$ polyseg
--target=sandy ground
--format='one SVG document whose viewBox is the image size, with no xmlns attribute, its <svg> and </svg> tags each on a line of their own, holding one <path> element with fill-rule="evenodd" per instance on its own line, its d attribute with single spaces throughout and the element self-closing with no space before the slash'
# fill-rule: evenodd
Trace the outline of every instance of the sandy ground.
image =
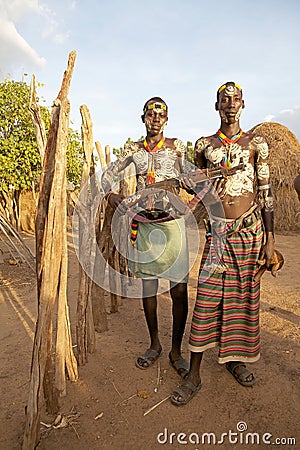
<svg viewBox="0 0 300 450">
<path fill-rule="evenodd" d="M 276 246 L 285 256 L 285 266 L 275 279 L 268 272 L 263 276 L 261 302 L 262 351 L 261 359 L 253 366 L 258 383 L 252 388 L 243 388 L 216 360 L 216 348 L 205 353 L 202 371 L 203 388 L 187 406 L 179 408 L 172 405 L 168 399 L 149 413 L 144 415 L 151 407 L 167 397 L 181 380 L 168 363 L 168 355 L 171 337 L 171 306 L 169 294 L 162 294 L 159 299 L 159 311 L 161 338 L 164 353 L 155 365 L 143 372 L 134 366 L 135 358 L 148 347 L 148 339 L 140 300 L 125 299 L 118 313 L 108 315 L 109 331 L 96 335 L 96 352 L 90 356 L 87 364 L 79 369 L 80 378 L 76 384 L 68 382 L 66 398 L 61 399 L 61 414 L 73 414 L 73 423 L 67 427 L 47 430 L 42 426 L 42 437 L 38 449 L 80 450 L 85 449 L 141 450 L 146 449 L 201 449 L 220 448 L 251 449 L 272 448 L 263 442 L 263 438 L 273 444 L 273 448 L 293 449 L 300 448 L 299 420 L 300 406 L 299 372 L 300 364 L 300 334 L 299 330 L 300 312 L 299 296 L 300 284 L 300 242 L 299 235 L 286 236 L 276 235 Z M 4 253 L 4 263 L 0 264 L 2 275 L 0 282 L 0 350 L 1 407 L 0 412 L 0 450 L 21 449 L 25 419 L 25 406 L 27 401 L 32 350 L 36 316 L 36 286 L 34 274 L 25 265 L 13 266 L 8 263 L 9 255 Z M 77 295 L 78 263 L 74 252 L 70 250 L 68 295 L 70 306 L 72 332 L 75 343 L 75 315 Z M 188 358 L 187 343 L 199 264 L 198 259 L 192 272 L 189 287 L 189 298 L 190 310 L 183 346 L 183 354 Z M 41 421 L 51 424 L 56 417 L 47 415 L 43 407 Z M 32 236 L 25 235 L 26 242 L 33 246 Z M 297 441 L 295 445 L 287 443 L 290 437 Z M 247 433 L 257 433 L 249 437 L 246 443 Z M 210 440 L 204 433 L 212 433 Z M 110 300 L 107 295 L 107 311 Z M 149 396 L 141 394 L 144 390 Z M 222 433 L 228 433 L 222 439 Z"/>
</svg>

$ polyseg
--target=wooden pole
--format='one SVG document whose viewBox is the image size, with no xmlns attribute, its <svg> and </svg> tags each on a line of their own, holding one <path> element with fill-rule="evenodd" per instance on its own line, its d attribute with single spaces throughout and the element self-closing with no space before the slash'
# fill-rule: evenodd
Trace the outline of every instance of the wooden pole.
<svg viewBox="0 0 300 450">
<path fill-rule="evenodd" d="M 111 163 L 111 159 L 110 146 L 108 145 L 105 146 L 105 151 L 106 165 L 109 165 Z"/>
<path fill-rule="evenodd" d="M 76 326 L 78 359 L 79 365 L 84 365 L 87 361 L 87 352 L 92 353 L 95 348 L 95 336 L 91 303 L 92 281 L 90 276 L 93 272 L 92 245 L 91 226 L 94 214 L 93 207 L 93 199 L 88 185 L 91 172 L 93 147 L 92 123 L 90 113 L 86 105 L 81 105 L 80 110 L 82 118 L 82 139 L 84 154 L 84 162 L 80 188 L 80 195 L 79 199 L 80 205 L 78 209 L 79 213 L 79 248 L 78 250 L 81 263 L 79 267 L 79 286 L 77 308 L 77 322 Z"/>
<path fill-rule="evenodd" d="M 107 165 L 106 160 L 104 156 L 103 150 L 100 142 L 98 141 L 96 141 L 95 144 L 96 149 L 98 154 L 101 166 L 102 171 L 104 171 Z"/>
<path fill-rule="evenodd" d="M 70 107 L 67 97 L 76 57 L 76 51 L 69 53 L 68 66 L 64 74 L 61 89 L 52 109 L 52 118 L 44 157 L 44 161 L 36 220 L 36 256 L 38 303 L 38 315 L 33 348 L 29 395 L 26 411 L 25 430 L 23 440 L 23 450 L 31 450 L 38 445 L 40 434 L 40 407 L 42 386 L 44 386 L 44 393 L 48 411 L 53 413 L 58 411 L 58 397 L 53 378 L 54 371 L 52 359 L 52 318 L 55 301 L 62 291 L 66 290 L 65 276 L 61 277 L 61 273 L 66 263 L 64 254 L 66 241 L 63 237 L 65 232 L 63 212 L 66 192 L 65 179 L 66 155 Z"/>
<path fill-rule="evenodd" d="M 74 355 L 72 347 L 72 342 L 69 317 L 69 309 L 67 301 L 67 291 L 68 259 L 67 238 L 66 234 L 67 226 L 67 215 L 66 192 L 65 188 L 62 197 L 62 247 L 61 264 L 60 281 L 58 289 L 57 331 L 56 338 L 55 365 L 55 386 L 60 396 L 66 396 L 66 385 L 65 368 L 67 370 L 70 381 L 78 381 L 78 373 L 77 362 Z M 63 174 L 64 177 L 62 185 L 66 186 L 66 170 Z"/>
<path fill-rule="evenodd" d="M 118 252 L 120 273 L 127 276 L 125 277 L 121 277 L 121 287 L 122 297 L 126 297 L 127 295 L 129 279 L 128 262 L 128 240 L 123 238 L 124 233 L 125 232 L 121 230 L 129 230 L 130 221 L 128 216 L 123 216 L 120 221 L 119 239 L 119 243 L 118 243 L 120 251 Z M 136 192 L 136 175 L 135 166 L 132 162 L 128 167 L 125 168 L 120 184 L 120 193 L 126 197 L 131 195 Z"/>
<path fill-rule="evenodd" d="M 93 280 L 97 280 L 97 282 L 94 282 L 92 286 L 92 302 L 93 316 L 95 331 L 100 333 L 108 330 L 108 326 L 106 309 L 105 300 L 105 291 L 102 287 L 102 283 L 99 282 L 104 280 L 104 274 L 106 265 L 101 257 L 99 250 L 96 247 L 95 252 L 95 258 L 93 274 Z M 102 200 L 98 208 L 95 221 L 96 245 L 98 241 L 99 232 L 101 234 L 101 216 L 103 209 L 103 205 L 104 201 Z M 103 277 L 99 276 L 102 272 Z"/>
</svg>

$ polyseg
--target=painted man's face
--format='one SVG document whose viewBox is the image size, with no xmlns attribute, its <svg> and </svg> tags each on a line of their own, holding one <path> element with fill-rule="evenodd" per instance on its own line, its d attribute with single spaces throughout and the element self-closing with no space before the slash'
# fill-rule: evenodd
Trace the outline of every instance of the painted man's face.
<svg viewBox="0 0 300 450">
<path fill-rule="evenodd" d="M 242 98 L 242 94 L 240 90 L 236 87 L 232 85 L 228 85 L 220 94 L 219 97 L 218 108 L 221 120 L 227 124 L 230 124 L 238 121 L 241 115 L 242 110 L 244 106 L 244 102 Z"/>
<path fill-rule="evenodd" d="M 158 102 L 151 102 L 146 105 L 146 111 L 144 114 L 144 120 L 147 131 L 148 132 L 154 135 L 158 134 L 162 132 L 167 122 L 168 118 L 166 106 L 165 104 Z"/>
</svg>

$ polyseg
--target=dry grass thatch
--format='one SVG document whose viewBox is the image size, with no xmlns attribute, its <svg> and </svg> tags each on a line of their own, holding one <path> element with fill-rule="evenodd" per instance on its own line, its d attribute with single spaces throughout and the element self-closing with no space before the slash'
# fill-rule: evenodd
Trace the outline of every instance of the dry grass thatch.
<svg viewBox="0 0 300 450">
<path fill-rule="evenodd" d="M 299 208 L 299 201 L 296 194 L 293 183 L 295 178 L 300 172 L 300 144 L 295 135 L 289 129 L 282 125 L 274 122 L 266 122 L 253 127 L 250 131 L 265 138 L 269 146 L 270 156 L 270 168 L 272 188 L 274 197 L 275 219 L 275 229 L 277 232 L 300 231 L 299 217 L 296 215 Z"/>
</svg>

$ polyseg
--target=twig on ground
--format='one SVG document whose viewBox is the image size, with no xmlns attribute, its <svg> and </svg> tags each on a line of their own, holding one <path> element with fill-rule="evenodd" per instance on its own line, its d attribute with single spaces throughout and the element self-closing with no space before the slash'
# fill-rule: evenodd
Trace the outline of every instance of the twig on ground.
<svg viewBox="0 0 300 450">
<path fill-rule="evenodd" d="M 160 366 L 160 362 L 158 362 L 157 368 L 158 366 L 157 381 L 157 387 L 160 383 L 160 371 L 161 367 Z"/>
<path fill-rule="evenodd" d="M 113 381 L 111 380 L 109 380 L 112 384 L 114 388 L 121 398 L 121 395 L 117 388 L 116 387 Z"/>
<path fill-rule="evenodd" d="M 128 401 L 129 400 L 137 396 L 137 393 L 136 393 L 132 395 L 126 399 L 125 399 L 118 403 L 120 405 L 121 403 L 121 405 Z"/>
<path fill-rule="evenodd" d="M 143 414 L 145 416 L 156 408 L 171 397 L 171 395 L 168 395 L 168 396 L 153 406 Z"/>
</svg>

